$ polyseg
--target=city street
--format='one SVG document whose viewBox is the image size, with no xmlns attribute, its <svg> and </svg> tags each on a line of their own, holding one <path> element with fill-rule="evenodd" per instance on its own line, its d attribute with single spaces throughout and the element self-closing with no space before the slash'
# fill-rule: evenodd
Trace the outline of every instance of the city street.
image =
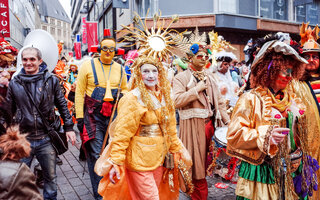
<svg viewBox="0 0 320 200">
<path fill-rule="evenodd" d="M 94 200 L 92 193 L 91 185 L 86 162 L 79 160 L 79 148 L 81 144 L 79 136 L 78 138 L 76 147 L 69 144 L 69 150 L 60 157 L 63 161 L 63 165 L 57 165 L 57 169 L 58 195 L 58 200 Z M 225 182 L 229 187 L 226 189 L 219 189 L 214 186 L 215 183 L 223 182 L 220 177 L 207 177 L 208 182 L 209 200 L 224 200 L 235 199 L 234 191 L 236 185 L 229 182 Z M 185 194 L 180 191 L 180 196 L 179 200 L 186 200 L 191 199 Z"/>
</svg>

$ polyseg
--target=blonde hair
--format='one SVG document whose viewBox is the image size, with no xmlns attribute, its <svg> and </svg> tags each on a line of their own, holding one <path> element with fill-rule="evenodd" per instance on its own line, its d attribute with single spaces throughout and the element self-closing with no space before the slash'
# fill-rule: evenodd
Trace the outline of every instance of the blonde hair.
<svg viewBox="0 0 320 200">
<path fill-rule="evenodd" d="M 141 98 L 144 104 L 146 105 L 148 109 L 153 109 L 153 111 L 155 107 L 153 101 L 152 101 L 149 93 L 144 83 L 143 82 L 141 72 L 141 66 L 145 64 L 149 64 L 153 65 L 158 68 L 159 75 L 159 79 L 158 88 L 159 88 L 162 95 L 164 95 L 166 106 L 169 110 L 169 111 L 173 111 L 175 110 L 173 102 L 170 95 L 171 91 L 171 87 L 170 83 L 167 78 L 167 74 L 161 62 L 154 58 L 143 56 L 139 56 L 135 61 L 132 66 L 133 70 L 133 76 L 131 81 L 130 90 L 132 90 L 138 87 L 141 93 Z"/>
</svg>

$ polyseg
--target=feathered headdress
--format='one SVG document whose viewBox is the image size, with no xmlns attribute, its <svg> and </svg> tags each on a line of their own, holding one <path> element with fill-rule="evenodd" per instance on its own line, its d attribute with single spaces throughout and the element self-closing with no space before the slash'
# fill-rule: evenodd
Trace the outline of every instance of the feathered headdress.
<svg viewBox="0 0 320 200">
<path fill-rule="evenodd" d="M 192 34 L 188 37 L 183 37 L 182 41 L 176 46 L 180 49 L 180 50 L 184 52 L 189 56 L 195 55 L 201 48 L 209 49 L 206 42 L 207 41 L 207 37 L 205 31 L 201 36 L 198 29 L 198 27 L 197 26 Z"/>
<path fill-rule="evenodd" d="M 230 43 L 225 40 L 224 39 L 221 35 L 220 37 L 217 32 L 212 31 L 208 33 L 210 41 L 210 48 L 212 52 L 217 52 L 224 51 L 229 49 L 236 50 Z"/>
<path fill-rule="evenodd" d="M 320 45 L 316 42 L 319 38 L 319 34 L 320 30 L 318 26 L 318 25 L 313 29 L 309 26 L 309 22 L 307 23 L 302 23 L 302 25 L 300 28 L 301 44 L 303 47 L 303 53 L 308 52 L 320 52 Z"/>
</svg>

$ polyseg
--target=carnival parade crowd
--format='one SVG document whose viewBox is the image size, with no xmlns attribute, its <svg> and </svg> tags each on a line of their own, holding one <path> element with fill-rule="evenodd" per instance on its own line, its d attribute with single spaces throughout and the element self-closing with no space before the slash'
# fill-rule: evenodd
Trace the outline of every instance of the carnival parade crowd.
<svg viewBox="0 0 320 200">
<path fill-rule="evenodd" d="M 302 23 L 299 37 L 280 32 L 249 40 L 245 48 L 236 50 L 216 32 L 200 33 L 197 28 L 189 35 L 158 26 L 157 20 L 151 32 L 141 20 L 141 29 L 124 26 L 123 31 L 130 36 L 124 37 L 127 42 L 137 41 L 136 49 L 125 53 L 107 29 L 95 53 L 80 60 L 62 54 L 63 41 L 55 47 L 60 60 L 50 60 L 51 52 L 35 44 L 22 48 L 19 52 L 1 37 L 0 58 L 1 62 L 0 87 L 1 98 L 0 113 L 0 199 L 57 199 L 57 180 L 56 165 L 61 163 L 59 156 L 68 150 L 68 142 L 74 145 L 76 141 L 76 134 L 80 134 L 82 143 L 79 157 L 87 162 L 93 193 L 95 199 L 120 200 L 124 199 L 163 200 L 179 199 L 179 191 L 185 193 L 192 199 L 202 200 L 210 198 L 206 176 L 219 176 L 226 180 L 237 184 L 235 194 L 237 200 L 248 199 L 256 200 L 269 199 L 320 199 L 320 193 L 318 188 L 320 151 L 320 73 L 319 62 L 320 50 L 319 27 L 312 29 L 306 24 Z M 243 51 L 246 59 L 241 61 L 232 52 Z M 13 74 L 12 70 L 20 55 L 21 67 Z M 37 163 L 37 176 L 29 169 L 33 161 Z M 43 194 L 39 193 L 38 187 L 43 188 Z M 172 24 L 178 19 L 173 18 Z"/>
</svg>

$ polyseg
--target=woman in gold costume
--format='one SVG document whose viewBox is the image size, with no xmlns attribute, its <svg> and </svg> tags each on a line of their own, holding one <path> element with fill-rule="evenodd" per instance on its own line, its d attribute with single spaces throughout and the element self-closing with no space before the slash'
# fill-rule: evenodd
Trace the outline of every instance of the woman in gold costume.
<svg viewBox="0 0 320 200">
<path fill-rule="evenodd" d="M 227 153 L 231 156 L 241 159 L 242 161 L 239 171 L 239 177 L 236 190 L 237 199 L 267 199 L 271 200 L 286 199 L 307 199 L 317 187 L 315 171 L 319 168 L 317 161 L 310 157 L 306 150 L 305 131 L 305 107 L 288 86 L 292 78 L 297 79 L 301 77 L 304 69 L 300 67 L 300 63 L 307 63 L 293 48 L 286 44 L 276 40 L 267 42 L 261 49 L 254 60 L 252 67 L 250 82 L 253 89 L 249 92 L 242 95 L 235 106 L 227 135 Z"/>
<path fill-rule="evenodd" d="M 104 177 L 100 183 L 99 188 L 99 193 L 106 199 L 177 199 L 179 194 L 178 173 L 177 175 L 178 164 L 180 157 L 184 158 L 189 157 L 189 166 L 190 164 L 190 158 L 177 136 L 174 104 L 170 96 L 170 84 L 166 77 L 166 73 L 161 63 L 155 59 L 142 56 L 136 60 L 133 66 L 133 74 L 131 87 L 131 91 L 120 100 L 118 110 L 118 115 L 112 129 L 111 142 L 104 152 L 100 160 L 105 164 L 96 164 L 96 172 Z"/>
</svg>

